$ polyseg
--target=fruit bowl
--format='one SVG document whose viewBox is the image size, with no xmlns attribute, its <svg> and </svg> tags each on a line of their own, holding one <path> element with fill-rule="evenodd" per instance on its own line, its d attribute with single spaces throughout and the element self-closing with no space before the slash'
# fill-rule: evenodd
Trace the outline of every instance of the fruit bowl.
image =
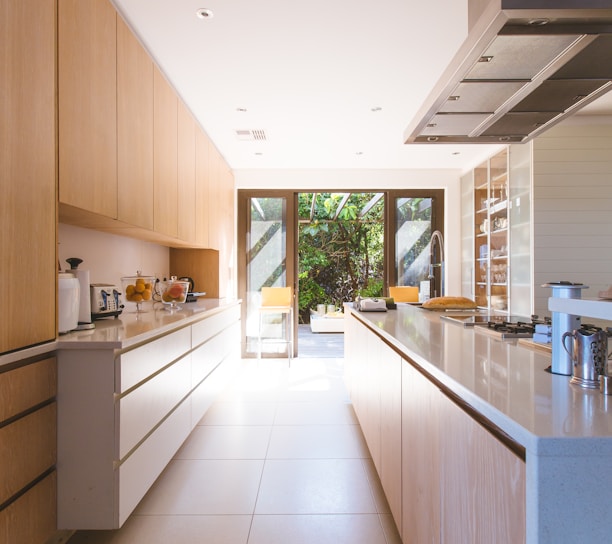
<svg viewBox="0 0 612 544">
<path fill-rule="evenodd" d="M 190 285 L 189 281 L 178 280 L 173 277 L 168 281 L 162 283 L 160 293 L 161 291 L 161 300 L 168 310 L 173 310 L 180 309 L 179 303 L 184 303 L 186 300 Z"/>
<path fill-rule="evenodd" d="M 123 292 L 125 301 L 135 304 L 135 312 L 141 313 L 147 310 L 144 309 L 144 304 L 152 301 L 155 283 L 155 277 L 153 276 L 142 275 L 138 273 L 136 276 L 126 276 L 121 278 Z"/>
</svg>

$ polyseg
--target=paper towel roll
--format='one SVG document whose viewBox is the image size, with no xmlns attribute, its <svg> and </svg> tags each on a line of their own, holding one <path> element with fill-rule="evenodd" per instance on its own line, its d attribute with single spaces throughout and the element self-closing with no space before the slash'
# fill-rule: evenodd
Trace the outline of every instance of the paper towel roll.
<svg viewBox="0 0 612 544">
<path fill-rule="evenodd" d="M 90 289 L 90 274 L 88 270 L 77 269 L 72 271 L 76 276 L 79 282 L 80 286 L 79 318 L 78 319 L 79 323 L 92 323 L 91 316 Z"/>
</svg>

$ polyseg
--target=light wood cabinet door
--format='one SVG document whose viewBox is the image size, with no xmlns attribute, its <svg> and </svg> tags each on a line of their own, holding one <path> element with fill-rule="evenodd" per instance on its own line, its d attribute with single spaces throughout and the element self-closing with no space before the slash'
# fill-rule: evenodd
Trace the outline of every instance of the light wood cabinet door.
<svg viewBox="0 0 612 544">
<path fill-rule="evenodd" d="M 178 232 L 178 188 L 177 175 L 178 99 L 174 91 L 158 68 L 154 66 L 154 211 L 154 231 L 177 238 Z"/>
<path fill-rule="evenodd" d="M 177 157 L 178 165 L 177 169 L 178 195 L 178 236 L 181 240 L 195 242 L 197 241 L 196 234 L 196 123 L 191 113 L 180 99 L 178 105 L 178 142 Z"/>
<path fill-rule="evenodd" d="M 439 544 L 440 540 L 440 474 L 439 451 L 439 405 L 441 394 L 435 386 L 409 363 L 405 360 L 402 365 L 402 485 L 403 489 L 402 504 L 402 539 L 404 544 Z"/>
<path fill-rule="evenodd" d="M 59 120 L 59 202 L 115 219 L 117 218 L 117 128 L 116 53 L 117 14 L 109 0 L 58 0 L 58 84 Z"/>
<path fill-rule="evenodd" d="M 55 0 L 6 0 L 2 2 L 0 21 L 0 50 L 3 54 L 0 66 L 0 174 L 2 193 L 0 200 L 0 276 L 7 287 L 2 294 L 2 317 L 0 327 L 0 353 L 51 340 L 56 336 L 56 149 L 56 81 L 55 77 L 56 5 Z M 24 297 L 24 278 L 36 291 L 36 305 L 28 304 Z"/>
<path fill-rule="evenodd" d="M 208 199 L 210 203 L 208 211 L 208 227 L 209 231 L 208 247 L 216 250 L 220 249 L 221 212 L 219 204 L 222 199 L 223 189 L 221 175 L 222 161 L 220 153 L 214 145 L 210 142 L 209 147 L 209 182 L 208 191 L 209 189 Z"/>
<path fill-rule="evenodd" d="M 118 219 L 135 226 L 153 230 L 154 225 L 153 214 L 153 101 L 153 61 L 122 19 L 117 17 L 117 105 L 118 179 Z"/>
<path fill-rule="evenodd" d="M 441 523 L 441 541 L 448 544 L 469 542 L 475 544 L 499 543 L 518 544 L 526 541 L 525 507 L 526 503 L 525 482 L 526 475 L 525 462 L 447 397 L 441 397 L 440 410 L 440 423 L 441 441 L 440 454 L 442 518 Z"/>
<path fill-rule="evenodd" d="M 402 382 L 401 378 L 402 366 L 402 357 L 386 345 L 381 345 L 378 351 L 378 358 L 380 369 L 380 447 L 381 466 L 380 480 L 397 528 L 401 535 L 402 521 L 402 481 L 401 477 L 402 463 L 402 413 L 401 409 L 402 397 Z"/>
<path fill-rule="evenodd" d="M 211 146 L 207 135 L 198 127 L 196 130 L 196 213 L 196 239 L 197 243 L 205 247 L 209 247 L 209 212 L 210 200 L 209 195 L 210 173 L 209 169 L 210 151 Z"/>
</svg>

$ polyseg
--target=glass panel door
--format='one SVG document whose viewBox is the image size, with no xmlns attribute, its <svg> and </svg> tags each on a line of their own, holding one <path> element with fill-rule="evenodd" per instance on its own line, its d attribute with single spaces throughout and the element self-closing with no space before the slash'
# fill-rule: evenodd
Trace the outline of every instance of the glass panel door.
<svg viewBox="0 0 612 544">
<path fill-rule="evenodd" d="M 239 264 L 244 272 L 241 276 L 245 279 L 239 286 L 240 296 L 243 302 L 243 356 L 251 356 L 257 354 L 258 348 L 259 320 L 259 309 L 261 305 L 261 287 L 294 287 L 294 301 L 295 293 L 293 252 L 294 242 L 293 200 L 290 195 L 276 195 L 271 192 L 259 194 L 253 191 L 249 194 L 239 192 L 239 204 L 246 211 L 240 230 L 239 257 L 245 260 Z M 265 338 L 282 337 L 286 335 L 284 319 L 266 321 Z M 262 355 L 287 357 L 287 343 L 264 343 Z M 298 338 L 294 329 L 294 339 Z M 296 353 L 297 346 L 293 345 Z"/>
<path fill-rule="evenodd" d="M 389 227 L 393 228 L 393 237 L 394 243 L 390 248 L 390 260 L 392 264 L 389 268 L 389 285 L 406 286 L 414 286 L 419 288 L 419 299 L 423 300 L 430 296 L 441 296 L 444 268 L 443 239 L 437 238 L 432 249 L 432 235 L 436 230 L 442 233 L 443 217 L 443 191 L 434 191 L 425 192 L 393 192 L 389 208 Z"/>
</svg>

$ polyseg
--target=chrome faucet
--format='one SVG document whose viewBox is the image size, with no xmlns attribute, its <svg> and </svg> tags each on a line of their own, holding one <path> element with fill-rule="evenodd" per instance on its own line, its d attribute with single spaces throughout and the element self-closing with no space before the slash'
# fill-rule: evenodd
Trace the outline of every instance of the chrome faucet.
<svg viewBox="0 0 612 544">
<path fill-rule="evenodd" d="M 430 280 L 432 287 L 431 291 L 434 297 L 438 296 L 435 287 L 435 283 L 434 268 L 440 268 L 440 296 L 444 296 L 445 292 L 444 277 L 444 264 L 445 260 L 443 236 L 439 230 L 435 230 L 431 235 L 430 244 L 430 266 L 428 279 Z M 439 247 L 438 254 L 438 261 L 435 260 L 435 248 L 436 242 Z"/>
</svg>

